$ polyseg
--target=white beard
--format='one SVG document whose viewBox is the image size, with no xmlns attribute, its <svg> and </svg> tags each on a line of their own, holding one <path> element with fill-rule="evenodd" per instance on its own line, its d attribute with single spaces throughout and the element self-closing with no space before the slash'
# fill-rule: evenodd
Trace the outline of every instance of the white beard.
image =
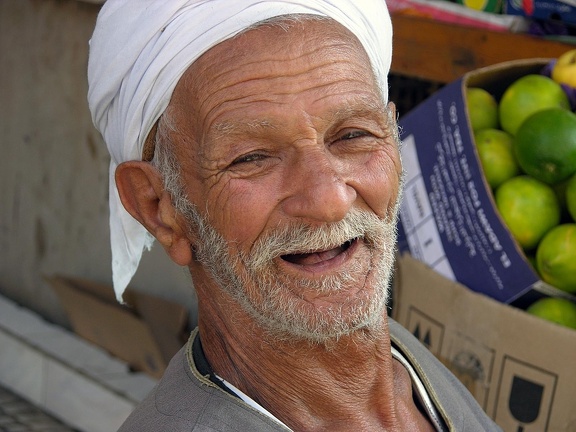
<svg viewBox="0 0 576 432">
<path fill-rule="evenodd" d="M 237 301 L 246 313 L 273 338 L 286 341 L 295 339 L 324 344 L 359 330 L 375 330 L 382 327 L 389 295 L 389 284 L 393 270 L 396 239 L 397 208 L 391 217 L 383 221 L 371 212 L 352 210 L 343 221 L 321 227 L 313 227 L 303 224 L 297 224 L 267 233 L 258 239 L 249 255 L 231 253 L 227 242 L 195 209 L 189 202 L 183 212 L 189 223 L 191 230 L 199 240 L 195 246 L 196 257 L 213 277 L 217 284 Z M 278 257 L 289 254 L 332 249 L 354 239 L 364 242 L 369 252 L 369 262 L 355 262 L 348 271 L 317 279 L 291 277 L 280 271 L 274 261 Z M 356 294 L 341 302 L 319 307 L 295 295 L 289 286 L 302 288 L 325 295 L 336 294 L 353 287 Z"/>
</svg>

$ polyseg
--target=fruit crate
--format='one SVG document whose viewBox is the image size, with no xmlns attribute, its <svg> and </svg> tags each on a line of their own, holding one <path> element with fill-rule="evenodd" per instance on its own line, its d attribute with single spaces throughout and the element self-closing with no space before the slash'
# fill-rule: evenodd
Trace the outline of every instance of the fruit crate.
<svg viewBox="0 0 576 432">
<path fill-rule="evenodd" d="M 471 87 L 484 88 L 499 99 L 507 87 L 519 77 L 533 73 L 539 73 L 551 59 L 529 59 L 502 63 L 471 72 L 435 93 L 400 119 L 403 161 L 406 173 L 404 195 L 399 224 L 399 251 L 409 253 L 447 278 L 504 303 L 511 303 L 523 307 L 542 297 L 549 296 L 574 297 L 543 282 L 533 268 L 520 246 L 514 239 L 497 210 L 491 189 L 484 176 L 475 145 L 466 106 L 466 88 Z"/>
</svg>

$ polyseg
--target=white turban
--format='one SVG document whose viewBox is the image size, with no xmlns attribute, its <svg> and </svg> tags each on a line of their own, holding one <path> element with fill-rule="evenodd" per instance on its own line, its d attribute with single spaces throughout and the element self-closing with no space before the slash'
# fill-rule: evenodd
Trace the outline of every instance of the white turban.
<svg viewBox="0 0 576 432">
<path fill-rule="evenodd" d="M 258 0 L 107 0 L 99 14 L 91 41 L 88 68 L 88 100 L 94 124 L 103 136 L 111 155 L 109 179 L 110 183 L 110 218 L 113 282 L 117 298 L 122 302 L 122 294 L 136 271 L 144 248 L 151 246 L 152 239 L 143 226 L 130 216 L 121 204 L 114 179 L 115 168 L 124 161 L 141 159 L 146 137 L 169 103 L 174 88 L 186 69 L 207 50 L 259 21 L 282 15 L 295 13 L 328 16 L 348 28 L 361 42 L 369 57 L 384 98 L 388 95 L 387 77 L 391 61 L 392 47 L 392 27 L 385 0 L 283 0 L 274 1 Z"/>
</svg>

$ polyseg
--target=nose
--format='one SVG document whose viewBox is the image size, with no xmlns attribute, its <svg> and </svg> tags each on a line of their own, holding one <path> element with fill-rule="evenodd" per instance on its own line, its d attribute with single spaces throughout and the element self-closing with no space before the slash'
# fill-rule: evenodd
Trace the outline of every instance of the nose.
<svg viewBox="0 0 576 432">
<path fill-rule="evenodd" d="M 346 163 L 341 161 L 322 150 L 311 152 L 306 152 L 294 160 L 286 174 L 285 181 L 289 194 L 282 202 L 282 210 L 287 216 L 303 219 L 312 222 L 328 223 L 342 220 L 350 210 L 356 198 L 356 190 L 347 183 Z"/>
</svg>

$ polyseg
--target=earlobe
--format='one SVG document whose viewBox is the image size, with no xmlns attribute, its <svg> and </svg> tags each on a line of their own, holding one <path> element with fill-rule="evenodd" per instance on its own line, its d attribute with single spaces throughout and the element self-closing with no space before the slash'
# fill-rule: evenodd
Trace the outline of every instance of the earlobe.
<svg viewBox="0 0 576 432">
<path fill-rule="evenodd" d="M 172 204 L 170 195 L 164 190 L 161 175 L 151 164 L 143 161 L 129 161 L 120 164 L 116 170 L 115 178 L 121 201 L 126 210 L 148 230 L 158 241 L 162 245 L 173 261 L 182 266 L 188 265 L 191 259 L 190 241 L 187 236 L 185 225 Z"/>
<path fill-rule="evenodd" d="M 390 116 L 391 114 L 392 118 L 396 119 L 397 113 L 395 102 L 389 101 L 387 105 L 387 108 L 390 112 Z"/>
</svg>

